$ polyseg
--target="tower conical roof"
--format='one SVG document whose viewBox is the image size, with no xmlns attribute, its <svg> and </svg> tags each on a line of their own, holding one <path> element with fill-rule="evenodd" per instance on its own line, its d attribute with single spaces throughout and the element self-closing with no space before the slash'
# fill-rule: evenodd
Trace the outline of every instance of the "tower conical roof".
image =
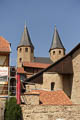
<svg viewBox="0 0 80 120">
<path fill-rule="evenodd" d="M 25 24 L 24 28 L 24 32 L 22 33 L 22 37 L 20 42 L 18 46 L 18 47 L 25 46 L 29 46 L 34 48 L 33 44 L 32 44 L 28 30 Z"/>
<path fill-rule="evenodd" d="M 49 52 L 51 49 L 61 48 L 65 49 L 60 39 L 58 32 L 56 28 L 56 27 L 55 25 L 54 33 L 51 45 Z"/>
</svg>

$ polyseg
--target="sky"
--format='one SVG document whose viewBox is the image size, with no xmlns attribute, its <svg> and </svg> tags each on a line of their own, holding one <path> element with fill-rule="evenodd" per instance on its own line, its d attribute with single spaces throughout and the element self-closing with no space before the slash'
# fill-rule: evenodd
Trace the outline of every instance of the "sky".
<svg viewBox="0 0 80 120">
<path fill-rule="evenodd" d="M 80 0 L 0 0 L 0 36 L 2 36 L 11 43 L 11 48 L 10 65 L 16 65 L 17 59 L 17 47 L 21 39 L 22 32 L 24 31 L 24 27 L 25 21 L 31 38 L 31 40 L 35 48 L 35 53 L 34 53 L 36 57 L 49 57 L 49 51 L 51 44 L 54 31 L 54 26 L 56 25 L 58 31 L 62 42 L 66 50 L 66 54 L 80 42 Z"/>
</svg>

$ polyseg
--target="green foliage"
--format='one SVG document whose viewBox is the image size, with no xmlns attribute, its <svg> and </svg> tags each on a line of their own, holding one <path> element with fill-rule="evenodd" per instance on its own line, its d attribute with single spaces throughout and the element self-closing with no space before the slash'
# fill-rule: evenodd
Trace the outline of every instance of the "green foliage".
<svg viewBox="0 0 80 120">
<path fill-rule="evenodd" d="M 13 97 L 9 99 L 9 102 L 7 99 L 5 106 L 5 113 L 4 114 L 5 120 L 21 120 L 21 116 L 22 114 L 20 105 L 17 104 L 16 98 Z"/>
</svg>

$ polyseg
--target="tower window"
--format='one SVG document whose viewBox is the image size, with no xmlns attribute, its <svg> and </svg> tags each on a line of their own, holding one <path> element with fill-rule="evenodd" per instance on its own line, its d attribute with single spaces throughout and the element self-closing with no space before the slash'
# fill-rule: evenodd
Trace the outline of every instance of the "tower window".
<svg viewBox="0 0 80 120">
<path fill-rule="evenodd" d="M 59 49 L 59 54 L 61 54 L 61 51 Z"/>
<path fill-rule="evenodd" d="M 22 62 L 22 58 L 20 58 L 19 61 Z"/>
<path fill-rule="evenodd" d="M 19 51 L 20 53 L 22 50 L 22 48 L 20 48 Z"/>
<path fill-rule="evenodd" d="M 55 51 L 53 51 L 53 56 L 55 53 Z"/>
<path fill-rule="evenodd" d="M 54 89 L 55 83 L 53 81 L 51 84 L 51 91 L 55 90 Z"/>
<path fill-rule="evenodd" d="M 28 48 L 25 48 L 25 52 L 28 52 Z"/>
</svg>

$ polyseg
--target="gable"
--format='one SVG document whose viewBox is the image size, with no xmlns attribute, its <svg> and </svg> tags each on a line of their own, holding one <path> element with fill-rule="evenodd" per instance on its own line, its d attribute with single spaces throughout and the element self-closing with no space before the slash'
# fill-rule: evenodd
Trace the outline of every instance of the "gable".
<svg viewBox="0 0 80 120">
<path fill-rule="evenodd" d="M 71 56 L 68 56 L 68 57 L 58 63 L 54 66 L 53 66 L 47 71 L 50 72 L 56 72 L 62 74 L 72 74 L 73 72 L 72 64 L 72 60 Z"/>
</svg>

